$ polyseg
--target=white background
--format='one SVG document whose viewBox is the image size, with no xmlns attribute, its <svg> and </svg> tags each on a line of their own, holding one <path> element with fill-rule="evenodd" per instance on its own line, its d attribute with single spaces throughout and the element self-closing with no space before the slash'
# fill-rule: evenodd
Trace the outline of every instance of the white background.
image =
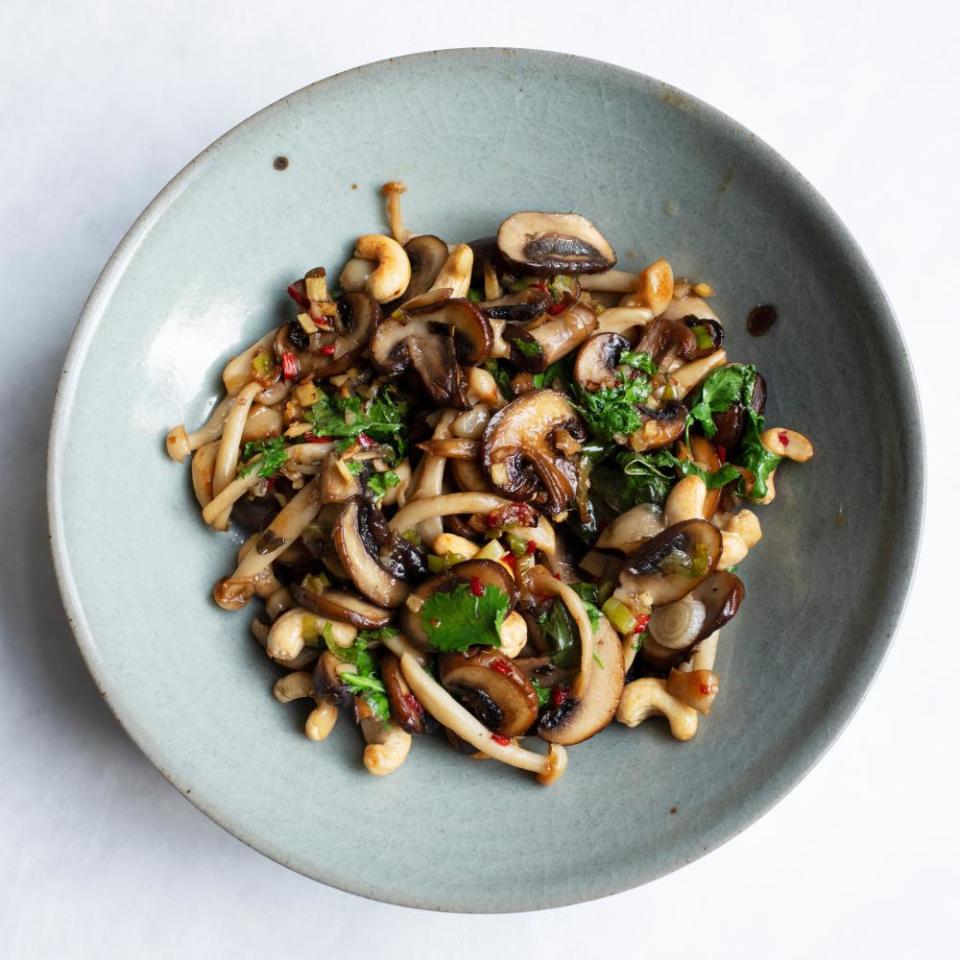
<svg viewBox="0 0 960 960">
<path fill-rule="evenodd" d="M 36 2 L 5 0 L 0 5 L 0 508 L 0 641 L 0 956 L 17 958 L 354 956 L 439 957 L 595 956 L 612 949 L 634 956 L 801 957 L 956 955 L 955 911 L 960 890 L 956 713 L 958 523 L 956 494 L 960 312 L 957 301 L 960 7 L 955 3 L 576 2 L 286 3 Z M 55 381 L 72 327 L 96 274 L 131 221 L 171 176 L 206 144 L 252 112 L 314 79 L 372 60 L 433 47 L 504 45 L 552 48 L 608 60 L 668 80 L 731 114 L 784 154 L 827 198 L 859 239 L 891 296 L 914 359 L 924 404 L 929 463 L 926 542 L 909 606 L 895 646 L 864 706 L 828 756 L 776 810 L 717 852 L 653 885 L 598 902 L 539 914 L 486 917 L 435 915 L 372 903 L 316 885 L 249 850 L 190 807 L 141 756 L 102 704 L 65 627 L 48 557 L 43 493 L 46 439 Z M 24 600 L 26 580 L 45 584 L 42 610 Z"/>
</svg>

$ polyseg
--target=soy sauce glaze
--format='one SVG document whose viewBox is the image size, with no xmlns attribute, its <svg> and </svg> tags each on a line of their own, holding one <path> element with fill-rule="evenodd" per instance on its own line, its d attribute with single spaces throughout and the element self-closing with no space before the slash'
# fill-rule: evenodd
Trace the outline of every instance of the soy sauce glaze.
<svg viewBox="0 0 960 960">
<path fill-rule="evenodd" d="M 756 306 L 749 312 L 746 323 L 748 332 L 753 336 L 758 337 L 764 335 L 771 328 L 778 318 L 778 314 L 776 309 L 773 305 L 767 304 Z"/>
</svg>

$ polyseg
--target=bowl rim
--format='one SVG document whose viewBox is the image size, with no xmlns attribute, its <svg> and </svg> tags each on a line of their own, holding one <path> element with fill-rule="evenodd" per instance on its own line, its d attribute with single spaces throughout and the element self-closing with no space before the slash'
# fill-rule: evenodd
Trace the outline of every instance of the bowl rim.
<svg viewBox="0 0 960 960">
<path fill-rule="evenodd" d="M 103 267 L 81 311 L 58 380 L 47 452 L 46 497 L 51 548 L 58 586 L 67 620 L 97 688 L 123 729 L 158 770 L 196 808 L 241 842 L 288 868 L 334 888 L 382 902 L 419 909 L 474 913 L 509 913 L 571 905 L 633 889 L 683 867 L 728 842 L 771 809 L 809 773 L 841 735 L 859 707 L 884 663 L 902 619 L 915 577 L 924 521 L 926 490 L 925 432 L 915 372 L 900 327 L 880 280 L 857 241 L 823 196 L 780 154 L 750 130 L 715 107 L 664 81 L 607 61 L 556 51 L 493 46 L 451 48 L 419 52 L 366 63 L 317 80 L 268 104 L 228 130 L 199 153 L 165 185 L 133 222 Z M 301 869 L 268 839 L 247 835 L 242 823 L 214 801 L 198 797 L 149 745 L 135 713 L 110 697 L 111 679 L 99 662 L 95 643 L 72 572 L 63 525 L 63 437 L 86 356 L 115 288 L 152 227 L 189 184 L 192 178 L 240 128 L 288 101 L 320 91 L 342 79 L 361 80 L 368 72 L 411 61 L 455 60 L 467 57 L 505 62 L 505 56 L 546 62 L 555 68 L 572 61 L 654 90 L 676 103 L 692 105 L 704 121 L 749 144 L 749 149 L 773 165 L 791 191 L 805 198 L 862 274 L 875 288 L 877 318 L 892 346 L 899 346 L 901 355 L 894 386 L 919 429 L 905 438 L 906 452 L 915 466 L 912 485 L 901 507 L 907 542 L 901 546 L 909 562 L 884 603 L 891 611 L 887 627 L 873 642 L 854 673 L 849 674 L 841 696 L 834 700 L 777 772 L 761 786 L 700 847 L 695 856 L 666 858 L 652 871 L 637 865 L 613 873 L 588 893 L 516 898 L 510 907 L 491 907 L 470 896 L 455 901 L 422 894 L 398 895 L 393 890 L 361 890 L 320 870 Z"/>
</svg>

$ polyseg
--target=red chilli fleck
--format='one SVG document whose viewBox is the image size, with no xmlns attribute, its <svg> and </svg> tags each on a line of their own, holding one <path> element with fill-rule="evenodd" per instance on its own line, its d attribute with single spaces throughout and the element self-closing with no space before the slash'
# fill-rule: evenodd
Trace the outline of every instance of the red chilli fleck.
<svg viewBox="0 0 960 960">
<path fill-rule="evenodd" d="M 478 597 L 482 597 L 485 591 L 485 587 L 479 576 L 473 576 L 470 581 L 470 590 L 473 596 Z"/>
<path fill-rule="evenodd" d="M 284 351 L 281 356 L 282 368 L 282 375 L 285 380 L 291 380 L 296 378 L 298 374 L 298 362 L 296 356 L 290 351 Z"/>
<path fill-rule="evenodd" d="M 535 553 L 537 548 L 535 542 L 532 540 L 526 540 L 526 554 L 531 555 Z"/>
<path fill-rule="evenodd" d="M 502 746 L 506 746 L 510 744 L 510 738 L 505 736 L 493 733 L 495 734 L 491 734 L 491 739 L 495 742 Z"/>
<path fill-rule="evenodd" d="M 325 435 L 319 436 L 316 435 L 311 432 L 308 432 L 303 435 L 304 442 L 315 443 L 326 443 L 333 442 L 334 437 Z"/>
<path fill-rule="evenodd" d="M 331 356 L 335 353 L 336 349 L 336 345 L 331 343 L 332 344 L 326 344 L 321 347 L 319 351 L 322 355 L 327 356 Z"/>
<path fill-rule="evenodd" d="M 557 707 L 561 706 L 569 698 L 570 694 L 568 690 L 562 686 L 555 686 L 551 691 L 551 702 L 552 706 Z"/>
<path fill-rule="evenodd" d="M 368 449 L 376 445 L 376 441 L 364 432 L 360 432 L 357 436 L 357 440 L 360 446 L 365 449 Z"/>
<path fill-rule="evenodd" d="M 566 308 L 566 304 L 561 300 L 547 308 L 548 315 L 556 316 L 564 312 Z"/>
<path fill-rule="evenodd" d="M 504 563 L 516 574 L 517 570 L 516 562 L 516 558 L 510 551 L 500 559 Z"/>
<path fill-rule="evenodd" d="M 701 683 L 699 686 L 700 693 L 704 696 L 708 696 L 711 692 L 710 686 L 706 683 Z"/>
<path fill-rule="evenodd" d="M 716 448 L 716 452 L 720 463 L 726 463 L 727 455 L 726 448 L 719 444 Z"/>
<path fill-rule="evenodd" d="M 636 633 L 640 633 L 644 632 L 650 620 L 650 615 L 646 614 L 637 616 L 636 625 L 634 631 Z"/>
<path fill-rule="evenodd" d="M 789 443 L 789 436 L 785 430 L 781 430 L 778 435 L 778 439 L 782 446 L 787 447 Z"/>
<path fill-rule="evenodd" d="M 505 660 L 499 659 L 493 661 L 490 665 L 491 669 L 503 675 L 508 675 L 512 674 L 512 666 Z"/>
<path fill-rule="evenodd" d="M 309 299 L 294 285 L 292 284 L 287 287 L 287 294 L 299 305 L 303 307 L 309 307 Z"/>
</svg>

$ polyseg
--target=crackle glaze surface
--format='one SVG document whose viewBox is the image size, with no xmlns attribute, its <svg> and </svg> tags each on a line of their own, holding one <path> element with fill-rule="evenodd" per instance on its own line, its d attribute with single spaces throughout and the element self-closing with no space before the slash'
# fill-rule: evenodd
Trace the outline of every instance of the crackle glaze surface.
<svg viewBox="0 0 960 960">
<path fill-rule="evenodd" d="M 105 270 L 86 308 L 67 361 L 52 435 L 50 485 L 54 550 L 68 613 L 96 681 L 130 734 L 180 790 L 227 829 L 281 863 L 335 886 L 378 899 L 435 909 L 493 911 L 533 909 L 594 898 L 648 881 L 696 858 L 730 837 L 774 803 L 814 763 L 856 707 L 891 638 L 913 565 L 922 491 L 920 422 L 909 366 L 894 320 L 866 263 L 835 216 L 785 161 L 718 112 L 654 80 L 604 64 L 547 52 L 476 50 L 427 54 L 374 64 L 315 84 L 269 107 L 218 141 L 180 174 L 139 219 Z M 712 281 L 732 358 L 756 361 L 771 385 L 770 421 L 803 430 L 818 448 L 812 463 L 780 470 L 776 504 L 763 510 L 764 542 L 742 567 L 747 601 L 721 642 L 718 666 L 723 685 L 716 709 L 692 742 L 679 745 L 657 721 L 631 731 L 617 725 L 571 752 L 567 777 L 550 790 L 512 769 L 460 759 L 439 739 L 418 739 L 404 768 L 384 781 L 369 777 L 360 765 L 361 740 L 345 721 L 324 745 L 302 737 L 303 709 L 276 704 L 269 692 L 275 673 L 248 632 L 251 613 L 224 614 L 209 599 L 212 582 L 231 568 L 235 544 L 203 528 L 189 486 L 189 470 L 166 459 L 162 437 L 177 421 L 197 425 L 214 401 L 223 362 L 289 312 L 284 286 L 317 263 L 338 271 L 357 234 L 382 228 L 379 183 L 405 179 L 409 226 L 458 241 L 491 234 L 504 215 L 518 208 L 580 211 L 597 221 L 629 268 L 665 254 L 678 274 Z M 777 304 L 781 320 L 762 340 L 746 336 L 745 314 L 761 301 Z M 104 437 L 121 469 L 104 470 Z M 850 462 L 871 485 L 853 484 Z"/>
</svg>

